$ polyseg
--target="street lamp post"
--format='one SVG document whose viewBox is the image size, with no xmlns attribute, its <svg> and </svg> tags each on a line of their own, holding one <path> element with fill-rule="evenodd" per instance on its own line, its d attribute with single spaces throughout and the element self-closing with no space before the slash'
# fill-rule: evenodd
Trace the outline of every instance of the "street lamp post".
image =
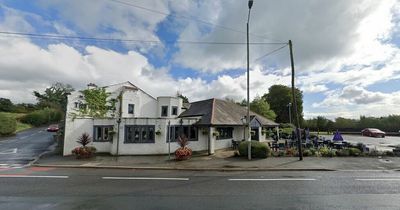
<svg viewBox="0 0 400 210">
<path fill-rule="evenodd" d="M 253 0 L 249 0 L 248 3 L 248 10 L 247 29 L 247 123 L 248 135 L 247 140 L 249 141 L 248 146 L 248 160 L 251 160 L 251 139 L 250 120 L 250 101 L 249 84 L 250 86 L 249 71 L 249 27 L 250 15 L 251 9 L 253 5 Z"/>
</svg>

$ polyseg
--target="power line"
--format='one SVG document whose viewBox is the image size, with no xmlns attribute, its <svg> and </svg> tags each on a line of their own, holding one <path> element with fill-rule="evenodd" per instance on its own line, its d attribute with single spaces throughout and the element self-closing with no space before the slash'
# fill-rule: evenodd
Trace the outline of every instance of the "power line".
<svg viewBox="0 0 400 210">
<path fill-rule="evenodd" d="M 284 46 L 282 46 L 267 53 L 262 56 L 261 56 L 254 60 L 254 62 L 258 61 L 273 54 L 278 51 L 284 48 L 289 44 L 287 43 L 285 43 Z"/>
<path fill-rule="evenodd" d="M 152 9 L 141 6 L 131 3 L 123 1 L 117 0 L 109 0 L 109 1 L 120 4 L 133 7 L 135 8 L 144 10 L 150 12 L 166 16 L 170 15 L 175 17 L 189 20 L 193 20 L 204 24 L 217 27 L 226 30 L 238 33 L 245 34 L 246 34 L 246 32 L 233 28 L 217 24 L 207 21 L 199 19 L 194 17 L 176 14 L 170 13 L 165 12 Z M 252 35 L 252 36 L 261 38 L 265 40 L 270 40 L 280 42 L 282 41 L 272 39 L 261 35 L 250 33 L 248 34 Z"/>
<path fill-rule="evenodd" d="M 64 35 L 56 34 L 48 34 L 28 33 L 16 32 L 4 31 L 0 31 L 0 35 L 19 38 L 24 37 L 43 39 L 67 40 L 83 40 L 90 41 L 113 42 L 134 42 L 147 43 L 160 44 L 165 43 L 172 44 L 176 43 L 185 44 L 195 44 L 216 45 L 245 45 L 245 42 L 222 42 L 200 41 L 168 41 L 150 40 L 132 39 L 110 38 L 91 37 L 77 36 Z M 251 45 L 280 45 L 285 43 L 273 42 L 252 42 Z"/>
</svg>

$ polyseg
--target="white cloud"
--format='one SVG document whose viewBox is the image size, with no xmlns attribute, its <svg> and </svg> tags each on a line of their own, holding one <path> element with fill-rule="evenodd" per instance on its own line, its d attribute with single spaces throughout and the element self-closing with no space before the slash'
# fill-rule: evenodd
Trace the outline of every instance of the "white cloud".
<svg viewBox="0 0 400 210">
<path fill-rule="evenodd" d="M 44 49 L 33 44 L 26 40 L 17 39 L 10 41 L 10 39 L 0 39 L 0 83 L 0 97 L 10 98 L 17 102 L 34 101 L 32 90 L 41 90 L 55 82 L 69 83 L 76 88 L 83 88 L 87 83 L 92 82 L 102 86 L 129 80 L 154 96 L 173 95 L 179 91 L 188 96 L 191 101 L 207 99 L 213 97 L 222 98 L 229 97 L 237 100 L 241 100 L 246 97 L 246 76 L 233 77 L 226 75 L 221 75 L 215 80 L 207 82 L 199 78 L 186 78 L 176 79 L 169 75 L 167 69 L 155 69 L 143 55 L 132 50 L 125 54 L 93 46 L 86 46 L 84 54 L 65 44 L 53 44 Z M 251 74 L 251 98 L 264 94 L 269 87 L 274 84 L 285 84 L 289 83 L 289 77 L 282 78 L 278 76 L 264 74 L 260 69 L 255 69 Z"/>
</svg>

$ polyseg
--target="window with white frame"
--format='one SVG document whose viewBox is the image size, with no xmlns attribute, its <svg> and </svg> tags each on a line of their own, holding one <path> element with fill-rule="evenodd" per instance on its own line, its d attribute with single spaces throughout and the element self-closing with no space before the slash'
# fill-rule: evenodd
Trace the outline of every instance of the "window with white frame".
<svg viewBox="0 0 400 210">
<path fill-rule="evenodd" d="M 93 141 L 94 142 L 105 142 L 112 141 L 113 135 L 114 134 L 113 127 L 112 125 L 103 125 L 99 126 L 94 126 Z"/>
</svg>

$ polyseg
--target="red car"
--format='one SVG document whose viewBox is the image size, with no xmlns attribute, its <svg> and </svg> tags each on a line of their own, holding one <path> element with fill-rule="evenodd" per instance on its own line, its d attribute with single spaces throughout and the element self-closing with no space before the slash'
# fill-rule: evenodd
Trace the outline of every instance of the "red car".
<svg viewBox="0 0 400 210">
<path fill-rule="evenodd" d="M 366 128 L 361 131 L 361 135 L 363 136 L 378 137 L 384 138 L 386 133 L 378 129 L 374 128 Z"/>
<path fill-rule="evenodd" d="M 48 132 L 56 132 L 60 129 L 59 128 L 58 124 L 51 124 L 53 125 L 49 125 L 49 127 L 47 129 Z"/>
</svg>

